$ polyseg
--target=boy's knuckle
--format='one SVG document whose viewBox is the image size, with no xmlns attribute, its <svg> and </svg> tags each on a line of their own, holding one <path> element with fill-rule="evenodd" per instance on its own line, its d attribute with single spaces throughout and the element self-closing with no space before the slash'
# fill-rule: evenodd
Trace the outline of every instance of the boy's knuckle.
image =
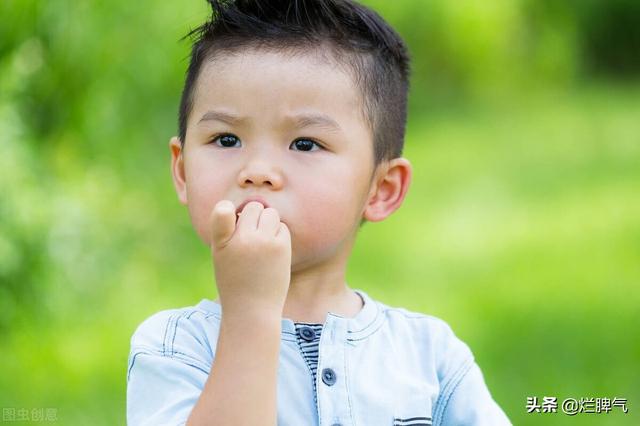
<svg viewBox="0 0 640 426">
<path fill-rule="evenodd" d="M 284 241 L 278 238 L 274 238 L 272 245 L 272 250 L 279 253 L 285 252 L 287 248 L 286 243 L 285 245 L 286 241 Z"/>
<path fill-rule="evenodd" d="M 260 238 L 260 243 L 262 247 L 266 250 L 272 251 L 277 248 L 276 239 L 272 236 L 266 235 L 262 235 Z"/>
<path fill-rule="evenodd" d="M 243 248 L 249 252 L 258 252 L 269 248 L 270 242 L 268 236 L 260 232 L 253 232 L 249 233 L 246 233 L 240 236 L 239 237 L 239 243 Z"/>
<path fill-rule="evenodd" d="M 247 235 L 247 233 L 239 233 L 236 238 L 236 246 L 243 249 L 247 250 L 252 249 L 254 245 L 253 240 L 250 235 Z"/>
</svg>

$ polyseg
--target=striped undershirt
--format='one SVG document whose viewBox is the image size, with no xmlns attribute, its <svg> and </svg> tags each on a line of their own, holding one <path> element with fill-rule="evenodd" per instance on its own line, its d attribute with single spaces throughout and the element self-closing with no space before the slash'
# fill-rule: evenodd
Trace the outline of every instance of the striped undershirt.
<svg viewBox="0 0 640 426">
<path fill-rule="evenodd" d="M 312 374 L 313 379 L 314 397 L 317 403 L 316 381 L 319 343 L 322 330 L 324 324 L 306 323 L 295 323 L 297 341 L 302 354 Z M 303 330 L 308 328 L 312 329 L 314 333 L 314 336 L 312 340 L 303 339 L 302 329 Z"/>
</svg>

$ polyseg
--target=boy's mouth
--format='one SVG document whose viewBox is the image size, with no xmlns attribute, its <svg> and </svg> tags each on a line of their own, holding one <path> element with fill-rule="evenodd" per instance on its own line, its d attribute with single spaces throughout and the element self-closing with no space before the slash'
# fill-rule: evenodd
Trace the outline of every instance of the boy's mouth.
<svg viewBox="0 0 640 426">
<path fill-rule="evenodd" d="M 250 197 L 246 199 L 237 207 L 236 211 L 236 215 L 237 215 L 242 212 L 242 211 L 246 205 L 247 204 L 252 201 L 256 201 L 259 202 L 266 208 L 270 207 L 268 203 L 263 199 L 260 197 Z"/>
</svg>

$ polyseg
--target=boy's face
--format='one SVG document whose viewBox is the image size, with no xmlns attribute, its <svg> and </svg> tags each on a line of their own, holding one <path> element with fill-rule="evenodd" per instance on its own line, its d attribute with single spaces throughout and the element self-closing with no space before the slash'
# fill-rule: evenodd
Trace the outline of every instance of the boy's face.
<svg viewBox="0 0 640 426">
<path fill-rule="evenodd" d="M 351 78 L 332 63 L 324 62 L 313 55 L 287 56 L 267 51 L 251 50 L 240 54 L 210 61 L 203 66 L 195 88 L 194 104 L 187 124 L 187 135 L 183 151 L 176 137 L 171 142 L 174 180 L 181 203 L 187 204 L 193 225 L 200 238 L 210 246 L 210 214 L 214 205 L 222 199 L 231 200 L 237 208 L 246 198 L 257 196 L 279 212 L 281 220 L 288 226 L 292 237 L 292 268 L 316 263 L 331 256 L 351 242 L 362 218 L 373 182 L 373 142 L 371 131 L 362 117 L 362 107 L 358 91 Z M 229 120 L 230 116 L 238 117 L 236 123 Z"/>
</svg>

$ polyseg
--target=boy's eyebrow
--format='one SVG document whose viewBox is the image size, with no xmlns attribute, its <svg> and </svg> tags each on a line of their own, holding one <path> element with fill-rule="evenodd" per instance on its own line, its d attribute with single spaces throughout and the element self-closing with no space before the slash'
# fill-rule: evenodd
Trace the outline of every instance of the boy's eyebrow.
<svg viewBox="0 0 640 426">
<path fill-rule="evenodd" d="M 243 122 L 247 119 L 236 117 L 235 115 L 219 111 L 207 111 L 202 117 L 199 121 L 199 123 L 212 120 L 215 121 L 220 121 L 230 125 L 232 125 Z"/>
<path fill-rule="evenodd" d="M 315 126 L 339 132 L 342 130 L 339 124 L 332 118 L 328 116 L 323 114 L 308 113 L 306 114 L 302 114 L 292 117 L 295 127 L 302 128 L 311 126 Z"/>
<path fill-rule="evenodd" d="M 321 127 L 338 132 L 342 130 L 339 124 L 332 118 L 324 114 L 312 113 L 305 113 L 290 117 L 289 121 L 292 121 L 296 128 L 302 128 L 312 126 L 316 126 Z M 212 120 L 224 122 L 229 125 L 239 124 L 247 121 L 247 117 L 239 117 L 226 112 L 212 110 L 205 113 L 199 121 L 199 123 Z"/>
</svg>

